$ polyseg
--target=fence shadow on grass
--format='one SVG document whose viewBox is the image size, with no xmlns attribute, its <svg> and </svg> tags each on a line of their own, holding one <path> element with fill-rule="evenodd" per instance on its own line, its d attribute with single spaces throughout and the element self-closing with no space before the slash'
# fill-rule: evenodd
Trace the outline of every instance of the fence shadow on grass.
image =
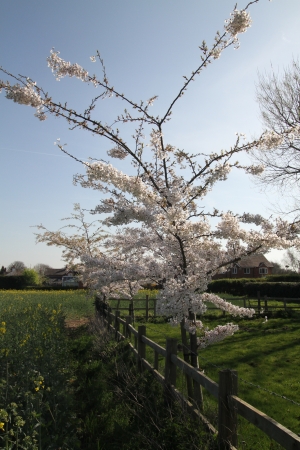
<svg viewBox="0 0 300 450">
<path fill-rule="evenodd" d="M 219 372 L 219 384 L 213 381 L 197 369 L 197 365 L 191 363 L 196 352 L 192 347 L 189 354 L 185 353 L 183 361 L 178 355 L 178 344 L 176 339 L 167 339 L 165 348 L 146 337 L 146 325 L 139 325 L 137 331 L 132 325 L 132 317 L 128 316 L 122 319 L 119 311 L 112 313 L 107 306 L 99 304 L 97 313 L 101 314 L 108 330 L 113 333 L 117 342 L 129 338 L 129 346 L 136 359 L 136 363 L 140 372 L 147 370 L 164 386 L 166 406 L 176 399 L 193 415 L 199 418 L 211 433 L 218 436 L 219 450 L 233 449 L 237 447 L 238 439 L 237 427 L 238 423 L 238 416 L 241 416 L 261 430 L 285 449 L 300 450 L 300 437 L 268 416 L 241 399 L 237 396 L 238 375 L 236 371 L 226 369 Z M 213 426 L 203 414 L 200 392 L 201 385 L 218 401 L 218 430 Z M 187 385 L 188 399 L 176 388 L 177 380 L 177 368 L 185 374 Z M 154 350 L 154 365 L 150 364 L 146 357 L 146 345 Z M 158 359 L 159 355 L 165 359 L 164 377 L 158 370 Z M 190 343 L 195 342 L 194 335 L 190 335 Z M 132 337 L 134 341 L 134 346 L 131 342 Z"/>
</svg>

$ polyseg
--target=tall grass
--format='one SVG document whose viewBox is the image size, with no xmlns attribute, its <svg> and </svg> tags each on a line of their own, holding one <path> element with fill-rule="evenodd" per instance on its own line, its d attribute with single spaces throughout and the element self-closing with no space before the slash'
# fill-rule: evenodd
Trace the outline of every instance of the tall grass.
<svg viewBox="0 0 300 450">
<path fill-rule="evenodd" d="M 0 434 L 1 449 L 26 449 L 30 450 L 53 449 L 75 449 L 79 447 L 75 432 L 76 424 L 72 412 L 72 388 L 70 381 L 72 374 L 72 362 L 68 355 L 68 344 L 64 325 L 65 315 L 58 303 L 53 305 L 34 302 L 29 298 L 19 296 L 12 302 L 1 301 L 0 356 Z"/>
<path fill-rule="evenodd" d="M 51 290 L 47 291 L 31 290 L 0 290 L 0 315 L 3 313 L 1 312 L 10 308 L 17 310 L 21 308 L 22 310 L 22 304 L 27 303 L 36 308 L 39 303 L 44 307 L 55 308 L 53 309 L 60 308 L 67 319 L 72 319 L 92 316 L 93 312 L 94 312 L 93 299 L 87 296 L 87 292 L 83 290 Z"/>
</svg>

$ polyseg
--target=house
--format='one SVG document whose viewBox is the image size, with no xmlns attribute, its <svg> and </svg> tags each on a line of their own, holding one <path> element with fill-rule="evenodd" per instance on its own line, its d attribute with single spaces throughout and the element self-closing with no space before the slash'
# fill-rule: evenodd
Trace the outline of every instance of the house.
<svg viewBox="0 0 300 450">
<path fill-rule="evenodd" d="M 47 284 L 52 285 L 59 285 L 73 287 L 82 287 L 82 283 L 76 278 L 77 272 L 70 270 L 65 267 L 61 269 L 46 268 L 45 271 L 44 275 L 46 279 Z"/>
<path fill-rule="evenodd" d="M 242 258 L 241 260 L 234 264 L 223 273 L 214 275 L 212 279 L 229 278 L 259 278 L 268 275 L 272 274 L 273 265 L 267 259 L 263 254 L 255 254 Z"/>
</svg>

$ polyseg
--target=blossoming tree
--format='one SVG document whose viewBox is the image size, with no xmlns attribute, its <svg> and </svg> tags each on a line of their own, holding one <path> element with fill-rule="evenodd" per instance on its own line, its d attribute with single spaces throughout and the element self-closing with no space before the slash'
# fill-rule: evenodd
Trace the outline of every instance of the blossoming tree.
<svg viewBox="0 0 300 450">
<path fill-rule="evenodd" d="M 259 139 L 248 143 L 242 135 L 238 135 L 231 148 L 209 154 L 191 154 L 165 141 L 164 132 L 165 124 L 170 120 L 174 107 L 185 93 L 192 81 L 227 48 L 239 46 L 238 35 L 246 31 L 251 25 L 251 19 L 247 9 L 260 0 L 253 0 L 242 10 L 235 9 L 225 24 L 223 32 L 217 32 L 212 46 L 208 47 L 204 40 L 201 45 L 201 64 L 188 76 L 184 77 L 184 84 L 161 116 L 151 115 L 151 106 L 157 97 L 141 102 L 133 101 L 109 83 L 103 60 L 99 52 L 90 59 L 100 64 L 103 74 L 102 79 L 90 74 L 81 66 L 67 62 L 59 56 L 59 52 L 52 50 L 48 59 L 48 64 L 58 81 L 66 76 L 75 77 L 98 88 L 98 93 L 85 111 L 79 112 L 64 104 L 57 102 L 31 79 L 14 76 L 5 70 L 1 70 L 17 82 L 1 81 L 0 87 L 5 90 L 7 98 L 17 103 L 35 107 L 38 119 L 45 120 L 48 113 L 63 118 L 75 128 L 82 128 L 111 142 L 107 160 L 101 159 L 87 162 L 79 161 L 85 166 L 86 174 L 75 176 L 75 182 L 86 188 L 98 190 L 102 193 L 102 199 L 93 212 L 108 216 L 101 222 L 106 226 L 115 228 L 115 234 L 103 240 L 100 253 L 88 251 L 89 246 L 74 244 L 76 257 L 80 257 L 84 267 L 84 275 L 102 296 L 123 296 L 132 297 L 141 287 L 145 278 L 159 280 L 163 287 L 158 296 L 158 312 L 171 316 L 174 324 L 182 322 L 191 333 L 202 328 L 197 344 L 202 347 L 234 333 L 236 325 L 219 326 L 212 330 L 204 330 L 202 322 L 195 319 L 195 314 L 204 314 L 208 300 L 234 316 L 252 317 L 254 310 L 237 307 L 206 291 L 212 275 L 238 261 L 243 257 L 259 251 L 264 252 L 271 248 L 285 248 L 298 244 L 297 228 L 279 219 L 272 223 L 258 215 L 245 214 L 241 216 L 228 212 L 210 211 L 205 209 L 204 199 L 217 182 L 226 180 L 232 168 L 243 170 L 247 173 L 256 174 L 263 170 L 262 166 L 243 166 L 233 160 L 236 154 L 250 151 L 255 148 L 272 148 L 279 136 L 267 131 Z M 125 102 L 126 108 L 111 126 L 97 118 L 97 106 L 100 101 L 113 96 Z M 126 174 L 116 168 L 112 162 L 114 158 L 121 160 L 130 159 L 135 174 Z M 62 234 L 45 232 L 39 239 L 57 245 L 65 245 Z M 132 141 L 128 142 L 122 137 L 118 126 L 126 124 L 134 126 Z M 219 219 L 219 224 L 213 228 L 210 224 L 211 217 Z M 59 148 L 68 154 L 62 144 L 57 141 Z M 254 228 L 242 227 L 245 223 L 252 224 Z"/>
</svg>

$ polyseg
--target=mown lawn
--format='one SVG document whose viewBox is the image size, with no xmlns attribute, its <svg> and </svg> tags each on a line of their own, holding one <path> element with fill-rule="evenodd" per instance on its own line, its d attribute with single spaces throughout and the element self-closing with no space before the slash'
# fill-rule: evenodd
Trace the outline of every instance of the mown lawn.
<svg viewBox="0 0 300 450">
<path fill-rule="evenodd" d="M 249 403 L 270 416 L 297 434 L 300 433 L 300 383 L 299 374 L 300 354 L 299 350 L 300 340 L 300 317 L 288 318 L 271 318 L 266 322 L 264 317 L 249 320 L 224 317 L 220 313 L 218 318 L 215 314 L 206 319 L 203 315 L 203 322 L 210 328 L 216 325 L 231 322 L 237 323 L 240 329 L 234 336 L 230 337 L 219 343 L 199 351 L 199 365 L 208 377 L 218 382 L 219 371 L 226 368 L 237 370 L 239 381 L 239 396 Z M 240 447 L 247 449 L 276 449 L 281 447 L 274 443 L 255 427 L 241 419 L 239 428 L 240 440 Z M 181 343 L 180 329 L 172 327 L 167 323 L 145 323 L 147 330 L 147 336 L 164 347 L 167 337 L 177 338 Z M 204 401 L 206 412 L 212 422 L 216 423 L 216 401 L 204 392 Z M 184 378 L 182 373 L 178 373 L 178 389 L 184 389 Z M 149 347 L 147 351 L 147 360 L 153 360 L 153 352 Z M 282 396 L 295 401 L 298 405 L 288 401 L 280 396 Z M 161 359 L 160 370 L 164 370 L 164 361 Z M 143 322 L 136 322 L 136 328 Z"/>
</svg>

